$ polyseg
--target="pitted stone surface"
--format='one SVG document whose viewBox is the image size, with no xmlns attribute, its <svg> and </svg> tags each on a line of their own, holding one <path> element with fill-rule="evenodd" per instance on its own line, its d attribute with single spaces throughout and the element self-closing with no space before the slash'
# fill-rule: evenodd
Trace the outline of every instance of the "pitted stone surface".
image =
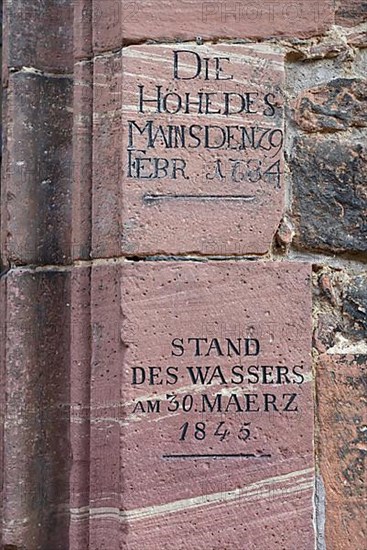
<svg viewBox="0 0 367 550">
<path fill-rule="evenodd" d="M 283 56 L 262 45 L 212 45 L 190 46 L 140 46 L 125 48 L 122 58 L 122 144 L 122 175 L 114 155 L 120 155 L 121 146 L 112 144 L 119 131 L 116 126 L 116 132 L 107 143 L 104 131 L 99 141 L 106 144 L 106 161 L 103 170 L 97 155 L 95 162 L 97 174 L 113 166 L 115 174 L 103 179 L 94 192 L 96 211 L 104 204 L 110 206 L 111 215 L 95 218 L 94 242 L 99 243 L 99 232 L 106 232 L 119 204 L 121 211 L 120 246 L 124 254 L 131 255 L 191 253 L 213 255 L 263 254 L 267 252 L 282 216 L 284 205 L 283 180 Z M 116 55 L 109 63 L 99 63 L 98 82 L 104 81 L 106 87 L 97 88 L 98 104 L 104 106 L 97 123 L 102 129 L 102 115 L 112 128 L 119 119 L 118 106 L 114 104 L 120 95 L 117 79 L 109 84 L 111 67 L 118 61 Z M 116 182 L 115 198 L 109 191 L 113 177 Z M 109 238 L 111 251 L 115 246 Z"/>
<path fill-rule="evenodd" d="M 251 265 L 228 262 L 209 264 L 144 262 L 137 264 L 94 268 L 92 280 L 93 328 L 91 470 L 91 550 L 100 549 L 119 525 L 118 541 L 131 550 L 148 547 L 159 550 L 171 548 L 174 539 L 177 546 L 197 549 L 224 548 L 234 550 L 245 546 L 252 549 L 281 548 L 292 550 L 297 545 L 304 550 L 314 548 L 312 516 L 313 466 L 313 411 L 310 366 L 311 333 L 310 268 L 304 264 L 276 263 Z"/>
</svg>

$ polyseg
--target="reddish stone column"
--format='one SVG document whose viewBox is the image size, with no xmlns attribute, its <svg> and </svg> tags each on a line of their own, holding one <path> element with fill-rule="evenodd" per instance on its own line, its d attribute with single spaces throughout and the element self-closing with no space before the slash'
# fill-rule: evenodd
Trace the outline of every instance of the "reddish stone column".
<svg viewBox="0 0 367 550">
<path fill-rule="evenodd" d="M 69 547 L 69 525 L 71 450 L 70 441 L 70 305 L 71 215 L 70 203 L 71 199 L 72 148 L 73 48 L 72 30 L 73 2 L 26 2 L 5 0 L 4 5 L 4 46 L 3 65 L 4 131 L 1 200 L 1 364 L 2 442 L 3 446 L 2 495 L 1 547 L 5 549 L 19 548 L 32 550 L 50 548 L 64 550 Z"/>
</svg>

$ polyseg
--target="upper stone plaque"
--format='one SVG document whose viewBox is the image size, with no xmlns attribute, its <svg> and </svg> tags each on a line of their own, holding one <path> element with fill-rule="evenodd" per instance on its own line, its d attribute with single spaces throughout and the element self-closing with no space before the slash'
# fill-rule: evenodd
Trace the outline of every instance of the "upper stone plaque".
<svg viewBox="0 0 367 550">
<path fill-rule="evenodd" d="M 170 254 L 188 253 L 214 255 L 264 254 L 268 250 L 283 213 L 283 145 L 284 141 L 282 89 L 283 77 L 283 56 L 262 45 L 184 45 L 129 47 L 123 50 L 123 133 L 122 222 L 122 253 L 138 255 L 163 253 Z"/>
</svg>

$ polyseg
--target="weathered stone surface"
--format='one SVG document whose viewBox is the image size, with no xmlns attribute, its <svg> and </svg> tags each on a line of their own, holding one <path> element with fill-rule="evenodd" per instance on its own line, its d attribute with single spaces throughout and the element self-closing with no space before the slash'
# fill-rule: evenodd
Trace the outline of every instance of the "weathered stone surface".
<svg viewBox="0 0 367 550">
<path fill-rule="evenodd" d="M 20 0 L 4 0 L 4 54 L 3 58 L 6 68 L 12 68 L 31 67 L 45 71 L 65 73 L 72 72 L 73 62 L 73 8 L 74 2 L 70 0 L 34 0 L 27 2 Z"/>
<path fill-rule="evenodd" d="M 349 274 L 347 270 L 335 269 L 324 267 L 315 274 L 314 296 L 315 316 L 314 347 L 321 354 L 327 352 L 333 354 L 345 354 L 360 355 L 367 354 L 366 312 L 367 308 L 366 298 L 367 276 L 363 271 L 356 275 Z"/>
<path fill-rule="evenodd" d="M 196 36 L 206 39 L 223 38 L 302 37 L 324 33 L 334 21 L 334 6 L 331 0 L 310 1 L 304 0 L 293 2 L 286 0 L 277 0 L 254 5 L 250 0 L 238 1 L 210 1 L 198 2 L 194 0 L 161 0 L 158 4 L 152 0 L 141 0 L 137 2 L 121 2 L 117 0 L 94 0 L 94 51 L 105 51 L 121 47 L 122 42 L 140 41 L 148 39 L 158 39 L 163 41 L 182 40 L 195 40 Z"/>
<path fill-rule="evenodd" d="M 36 273 L 20 270 L 8 272 L 1 284 L 6 286 L 3 298 L 7 307 L 1 312 L 6 318 L 6 330 L 2 337 L 2 347 L 5 363 L 5 376 L 4 380 L 6 401 L 4 432 L 4 466 L 5 474 L 3 490 L 4 510 L 2 521 L 2 541 L 5 548 L 25 548 L 29 550 L 52 548 L 63 550 L 68 547 L 69 517 L 66 509 L 69 499 L 69 483 L 70 451 L 69 438 L 70 416 L 69 408 L 70 372 L 69 340 L 70 336 L 70 315 L 68 305 L 70 301 L 69 274 L 55 271 Z"/>
<path fill-rule="evenodd" d="M 121 460 L 121 445 L 126 449 L 125 432 L 123 425 L 124 417 L 122 406 L 126 390 L 125 385 L 124 366 L 126 347 L 121 338 L 122 321 L 121 302 L 121 289 L 125 283 L 121 279 L 121 268 L 118 264 L 108 266 L 95 266 L 92 271 L 91 282 L 91 314 L 92 342 L 90 396 L 90 482 L 89 499 L 91 513 L 86 515 L 84 508 L 75 510 L 73 523 L 75 527 L 90 522 L 89 550 L 118 550 L 125 545 L 127 531 L 121 524 L 120 515 L 125 508 L 125 493 L 126 487 L 125 474 Z M 136 460 L 141 460 L 140 456 L 136 455 Z M 107 516 L 103 511 L 109 509 Z"/>
<path fill-rule="evenodd" d="M 4 491 L 5 481 L 4 458 L 4 430 L 6 410 L 5 404 L 6 400 L 5 387 L 6 359 L 6 290 L 5 273 L 3 276 L 0 269 L 0 309 L 1 313 L 0 318 L 0 515 L 2 519 L 4 516 Z M 2 542 L 2 528 L 0 531 L 0 542 Z"/>
<path fill-rule="evenodd" d="M 296 138 L 290 163 L 293 183 L 293 213 L 296 226 L 295 242 L 298 247 L 333 252 L 365 252 L 367 248 L 367 228 L 366 223 L 367 201 L 365 184 L 367 172 L 366 156 L 363 142 L 325 138 L 305 138 Z"/>
<path fill-rule="evenodd" d="M 320 472 L 326 496 L 326 522 L 325 527 L 326 547 L 335 550 L 359 550 L 364 547 L 367 535 L 366 512 L 366 475 L 367 429 L 366 401 L 367 389 L 367 356 L 332 356 L 325 354 L 320 357 L 317 372 L 317 414 L 319 425 L 318 447 Z"/>
<path fill-rule="evenodd" d="M 72 193 L 72 235 L 71 258 L 76 259 L 89 259 L 91 252 L 92 218 L 91 212 L 92 208 L 93 130 L 93 61 L 81 61 L 74 64 L 73 117 L 73 167 L 72 178 L 73 182 Z"/>
<path fill-rule="evenodd" d="M 353 332 L 353 336 L 362 338 L 367 340 L 367 274 L 365 273 L 352 278 L 344 290 L 343 311 L 352 321 L 352 325 L 351 329 Z"/>
<path fill-rule="evenodd" d="M 76 521 L 73 510 L 88 510 L 90 494 L 90 396 L 91 374 L 91 357 L 92 349 L 91 344 L 92 328 L 90 320 L 91 308 L 91 267 L 75 267 L 70 274 L 71 281 L 70 354 L 70 404 L 71 408 L 69 434 L 72 460 L 70 466 L 70 512 L 69 543 L 65 548 L 72 550 L 89 550 L 89 517 L 86 513 L 81 521 Z"/>
<path fill-rule="evenodd" d="M 90 0 L 74 0 L 73 4 L 74 8 L 73 17 L 74 22 L 73 45 L 74 58 L 76 61 L 85 60 L 92 57 L 93 53 L 93 27 L 92 22 L 93 6 L 94 2 Z"/>
<path fill-rule="evenodd" d="M 177 546 L 197 549 L 220 548 L 237 549 L 245 546 L 254 550 L 275 548 L 312 550 L 314 546 L 312 515 L 313 469 L 313 412 L 310 363 L 311 298 L 310 293 L 310 269 L 306 264 L 276 263 L 210 263 L 143 262 L 139 263 L 94 267 L 92 278 L 92 316 L 93 338 L 91 404 L 91 479 L 90 550 L 127 548 L 137 550 L 147 547 L 158 550 L 169 549 L 174 539 Z M 210 381 L 194 383 L 188 369 L 208 368 Z M 226 338 L 248 343 L 248 350 L 242 346 L 241 357 L 232 348 L 227 356 Z M 278 410 L 264 406 L 265 394 L 275 395 Z M 293 411 L 283 411 L 287 395 L 294 394 Z M 251 365 L 265 376 L 261 381 L 247 372 Z M 245 377 L 230 381 L 235 365 Z M 86 521 L 82 509 L 75 512 L 75 521 Z M 280 365 L 288 375 L 277 381 Z M 187 338 L 208 338 L 199 345 Z M 234 394 L 247 412 L 239 412 Z M 257 339 L 261 350 L 255 357 Z"/>
<path fill-rule="evenodd" d="M 142 3 L 130 2 L 121 2 L 114 0 L 93 0 L 92 24 L 93 34 L 93 41 L 92 45 L 95 52 L 116 50 L 116 48 L 120 48 L 124 44 L 122 29 L 124 22 L 141 26 L 142 22 L 141 18 L 136 18 L 136 13 L 141 11 Z M 152 34 L 150 27 L 147 37 L 150 38 Z"/>
<path fill-rule="evenodd" d="M 308 132 L 334 132 L 340 130 L 344 130 L 350 127 L 367 127 L 367 81 L 360 79 L 336 79 L 325 85 L 312 88 L 301 94 L 294 103 L 294 117 L 299 126 L 304 130 Z"/>
<path fill-rule="evenodd" d="M 348 44 L 356 48 L 367 48 L 367 31 L 364 29 L 356 28 L 358 29 L 351 29 L 347 36 L 347 38 Z"/>
<path fill-rule="evenodd" d="M 276 237 L 276 244 L 285 250 L 292 243 L 294 236 L 294 228 L 292 222 L 286 215 L 280 225 L 277 232 Z"/>
<path fill-rule="evenodd" d="M 348 50 L 348 46 L 345 42 L 345 40 L 338 39 L 336 40 L 332 37 L 327 37 L 330 39 L 323 41 L 314 43 L 307 41 L 300 41 L 300 43 L 295 42 L 292 46 L 292 54 L 290 54 L 294 60 L 309 61 L 314 60 L 334 58 L 346 53 Z"/>
<path fill-rule="evenodd" d="M 94 243 L 101 241 L 111 254 L 118 244 L 123 253 L 128 255 L 175 254 L 189 253 L 215 255 L 263 254 L 267 252 L 282 217 L 284 206 L 283 179 L 283 112 L 282 85 L 284 76 L 283 55 L 264 45 L 221 45 L 194 46 L 136 46 L 123 49 L 123 94 L 120 98 L 119 73 L 113 67 L 119 60 L 117 56 L 98 62 L 95 85 L 98 96 L 96 129 L 95 180 L 93 195 L 95 203 Z M 123 156 L 123 172 L 118 172 L 121 152 Z M 95 244 L 93 255 L 101 255 L 101 248 Z M 123 116 L 121 128 L 121 101 L 123 105 Z M 117 234 L 119 220 L 121 235 Z"/>
<path fill-rule="evenodd" d="M 348 27 L 357 25 L 367 20 L 367 4 L 366 0 L 337 0 L 336 5 L 336 15 L 335 20 L 336 24 L 343 25 Z"/>
<path fill-rule="evenodd" d="M 229 54 L 235 82 L 224 80 L 228 63 L 209 69 L 208 79 L 180 80 L 177 91 L 203 93 L 243 90 L 260 96 L 283 88 L 283 58 L 276 44 L 224 45 L 224 39 L 292 38 L 295 59 L 324 59 L 318 63 L 292 64 L 301 89 L 343 74 L 349 76 L 303 92 L 296 106 L 296 120 L 302 131 L 343 134 L 298 140 L 292 162 L 296 247 L 353 254 L 366 251 L 366 177 L 364 141 L 366 86 L 361 78 L 363 54 L 356 49 L 366 46 L 365 26 L 353 27 L 365 20 L 365 1 L 337 1 L 337 23 L 351 27 L 326 34 L 323 39 L 297 40 L 325 32 L 334 21 L 334 1 L 282 0 L 255 5 L 249 1 L 135 0 L 6 0 L 5 46 L 6 135 L 2 195 L 1 268 L 6 272 L 10 264 L 65 264 L 92 256 L 98 260 L 58 270 L 11 270 L 1 276 L 0 461 L 3 532 L 0 541 L 5 550 L 172 550 L 172 546 L 198 550 L 313 550 L 313 400 L 311 388 L 309 266 L 295 262 L 132 262 L 101 258 L 161 254 L 243 255 L 267 253 L 274 236 L 285 255 L 294 238 L 293 222 L 283 217 L 282 163 L 277 186 L 261 185 L 256 219 L 247 202 L 217 207 L 212 195 L 198 208 L 193 193 L 206 193 L 208 182 L 205 171 L 196 169 L 192 181 L 128 181 L 126 122 L 136 116 L 138 84 L 150 94 L 160 84 L 164 93 L 175 91 L 172 67 L 167 66 L 174 50 L 189 49 L 211 59 Z M 318 374 L 320 472 L 326 492 L 326 549 L 361 550 L 365 542 L 366 357 L 334 355 L 341 349 L 366 349 L 366 275 L 323 269 L 319 279 L 313 343 L 320 354 Z M 265 137 L 256 146 L 226 150 L 223 156 L 214 147 L 208 156 L 193 146 L 183 159 L 205 168 L 238 153 L 252 165 L 251 181 L 236 181 L 235 194 L 256 188 L 258 159 L 281 160 L 282 151 Z M 250 132 L 264 126 L 264 116 L 217 114 L 217 98 L 189 124 L 244 125 Z M 222 356 L 217 347 L 231 337 L 236 346 L 239 336 L 261 344 L 260 356 Z M 243 384 L 221 382 L 236 362 L 238 369 L 261 368 L 267 385 L 244 380 Z M 180 355 L 180 340 L 195 337 L 209 338 L 211 352 Z M 188 367 L 218 368 L 211 384 L 193 384 Z M 276 411 L 285 394 L 295 394 L 298 411 Z M 217 164 L 217 187 L 209 180 L 210 192 L 229 192 L 226 169 L 223 183 Z M 181 452 L 216 454 L 216 458 L 166 457 Z M 302 373 L 287 382 L 286 366 L 302 365 Z M 146 113 L 168 125 L 177 117 L 173 112 L 160 117 L 147 108 Z M 189 185 L 189 207 L 172 203 Z M 128 46 L 160 38 L 176 45 Z M 268 119 L 283 128 L 280 92 L 277 115 Z M 170 194 L 167 205 L 152 200 L 153 193 Z M 161 135 L 152 151 L 157 155 L 166 149 Z M 140 384 L 132 384 L 132 372 L 148 377 Z M 234 395 L 242 397 L 247 409 L 239 412 Z M 272 384 L 274 372 L 283 377 L 283 384 Z M 182 66 L 186 77 L 194 66 L 189 61 Z M 199 46 L 203 39 L 214 39 L 215 45 Z M 179 117 L 181 127 L 187 123 L 187 115 Z M 260 411 L 250 409 L 260 402 Z"/>
<path fill-rule="evenodd" d="M 64 77 L 47 77 L 25 71 L 21 71 L 10 76 L 9 83 L 6 93 L 5 120 L 6 129 L 4 146 L 2 195 L 1 200 L 2 214 L 1 245 L 4 263 L 9 261 L 19 264 L 35 263 L 46 264 L 66 263 L 70 257 L 71 229 L 70 225 L 71 215 L 72 123 L 72 98 L 73 92 L 71 79 Z"/>
<path fill-rule="evenodd" d="M 119 256 L 121 252 L 121 223 L 122 195 L 124 188 L 122 173 L 122 157 L 123 125 L 122 112 L 123 104 L 122 89 L 125 85 L 122 74 L 122 52 L 98 57 L 94 60 L 93 69 L 94 78 L 93 91 L 93 130 L 92 205 L 93 219 L 92 252 L 93 257 L 100 257 Z"/>
</svg>

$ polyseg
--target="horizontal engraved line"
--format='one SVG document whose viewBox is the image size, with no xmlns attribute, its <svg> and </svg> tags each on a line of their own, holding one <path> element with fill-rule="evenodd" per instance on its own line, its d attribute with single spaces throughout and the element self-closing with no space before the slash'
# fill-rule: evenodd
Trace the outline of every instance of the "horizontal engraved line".
<svg viewBox="0 0 367 550">
<path fill-rule="evenodd" d="M 132 521 L 137 521 L 161 516 L 166 514 L 175 513 L 186 510 L 204 507 L 211 505 L 217 506 L 221 506 L 230 502 L 260 500 L 271 497 L 275 498 L 287 495 L 295 494 L 313 489 L 313 483 L 314 468 L 310 468 L 298 471 L 266 479 L 253 483 L 244 487 L 222 492 L 203 495 L 186 499 L 174 501 L 169 503 L 130 510 L 123 510 L 116 508 L 105 507 L 95 508 L 84 507 L 77 509 L 71 509 L 71 521 L 81 521 L 89 517 L 90 520 L 97 519 L 105 519 L 118 520 L 124 523 Z M 285 483 L 289 483 L 291 485 L 276 488 Z"/>
<path fill-rule="evenodd" d="M 271 454 L 262 454 L 258 455 L 254 454 L 234 453 L 228 453 L 226 454 L 169 454 L 161 456 L 164 459 L 187 459 L 185 458 L 192 459 L 224 459 L 228 458 L 232 459 L 243 458 L 249 459 L 250 458 L 271 458 Z"/>
<path fill-rule="evenodd" d="M 143 196 L 143 201 L 148 204 L 153 204 L 154 202 L 165 201 L 232 201 L 234 202 L 239 201 L 251 202 L 251 201 L 255 200 L 255 196 L 245 195 L 213 195 L 175 194 L 164 194 L 148 195 L 148 194 Z"/>
</svg>

